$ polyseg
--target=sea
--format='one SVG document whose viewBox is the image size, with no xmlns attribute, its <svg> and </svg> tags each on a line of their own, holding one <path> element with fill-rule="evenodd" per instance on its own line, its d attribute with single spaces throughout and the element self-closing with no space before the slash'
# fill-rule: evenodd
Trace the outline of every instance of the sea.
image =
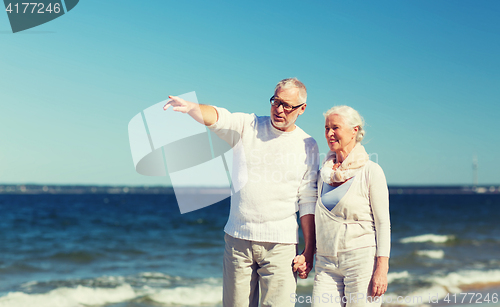
<svg viewBox="0 0 500 307">
<path fill-rule="evenodd" d="M 190 213 L 180 214 L 174 192 L 168 189 L 142 190 L 123 188 L 106 189 L 91 187 L 75 187 L 67 190 L 44 186 L 37 190 L 30 188 L 0 189 L 0 307 L 82 307 L 92 306 L 125 307 L 192 306 L 222 306 L 222 257 L 224 248 L 223 231 L 229 212 L 229 199 Z M 486 304 L 490 306 L 499 306 L 500 284 L 500 190 L 493 193 L 455 193 L 443 190 L 398 188 L 391 189 L 390 204 L 392 239 L 388 292 L 381 298 L 384 306 L 437 306 Z M 306 280 L 298 279 L 296 296 L 290 297 L 298 306 L 311 306 L 314 270 Z M 202 189 L 194 189 L 192 193 L 198 193 L 201 198 L 208 191 Z"/>
</svg>

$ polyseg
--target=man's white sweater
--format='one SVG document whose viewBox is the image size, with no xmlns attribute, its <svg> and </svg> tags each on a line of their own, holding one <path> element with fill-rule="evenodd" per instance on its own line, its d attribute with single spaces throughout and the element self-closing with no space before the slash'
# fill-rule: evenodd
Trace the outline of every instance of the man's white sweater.
<svg viewBox="0 0 500 307">
<path fill-rule="evenodd" d="M 231 206 L 229 218 L 224 230 L 230 236 L 242 239 L 263 242 L 298 244 L 298 228 L 296 212 L 299 211 L 300 216 L 308 214 L 314 214 L 317 192 L 318 148 L 315 140 L 298 127 L 290 132 L 283 132 L 273 127 L 269 116 L 259 117 L 254 114 L 230 113 L 225 109 L 216 107 L 218 114 L 218 121 L 209 128 L 233 147 L 233 152 L 244 154 L 234 158 L 235 163 L 240 165 L 233 165 L 233 170 L 239 170 L 239 174 L 233 174 L 233 179 L 237 178 L 244 183 L 239 192 L 231 196 Z"/>
</svg>

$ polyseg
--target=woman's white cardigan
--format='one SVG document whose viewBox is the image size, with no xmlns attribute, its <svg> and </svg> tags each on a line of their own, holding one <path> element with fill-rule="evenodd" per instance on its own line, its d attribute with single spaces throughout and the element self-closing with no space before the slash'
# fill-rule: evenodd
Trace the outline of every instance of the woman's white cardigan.
<svg viewBox="0 0 500 307">
<path fill-rule="evenodd" d="M 337 256 L 337 253 L 372 246 L 378 247 L 376 255 L 389 257 L 390 251 L 390 234 L 389 201 L 388 189 L 385 176 L 381 167 L 372 161 L 368 161 L 356 174 L 351 185 L 346 193 L 336 206 L 330 211 L 322 204 L 321 197 L 323 182 L 320 175 L 318 182 L 318 198 L 315 213 L 316 235 L 317 254 L 324 256 Z"/>
</svg>

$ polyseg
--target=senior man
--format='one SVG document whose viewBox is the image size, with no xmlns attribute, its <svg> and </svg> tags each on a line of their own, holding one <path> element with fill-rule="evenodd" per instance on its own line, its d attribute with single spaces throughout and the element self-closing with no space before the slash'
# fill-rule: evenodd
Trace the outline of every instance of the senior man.
<svg viewBox="0 0 500 307">
<path fill-rule="evenodd" d="M 294 77 L 279 81 L 275 88 L 274 95 L 270 98 L 271 105 L 270 116 L 256 116 L 255 114 L 231 113 L 225 109 L 207 105 L 200 105 L 169 95 L 170 101 L 164 106 L 165 110 L 172 106 L 174 111 L 186 113 L 206 126 L 232 146 L 241 141 L 245 157 L 248 179 L 240 191 L 232 196 L 229 218 L 225 228 L 225 247 L 223 269 L 223 307 L 258 307 L 260 293 L 261 306 L 294 306 L 296 283 L 295 273 L 299 261 L 297 256 L 298 229 L 296 212 L 299 211 L 305 246 L 301 259 L 305 258 L 307 270 L 298 276 L 306 278 L 313 265 L 313 260 L 315 249 L 314 211 L 317 194 L 316 182 L 318 166 L 318 148 L 315 140 L 298 127 L 295 123 L 299 115 L 303 114 L 306 108 L 307 91 L 303 83 Z"/>
</svg>

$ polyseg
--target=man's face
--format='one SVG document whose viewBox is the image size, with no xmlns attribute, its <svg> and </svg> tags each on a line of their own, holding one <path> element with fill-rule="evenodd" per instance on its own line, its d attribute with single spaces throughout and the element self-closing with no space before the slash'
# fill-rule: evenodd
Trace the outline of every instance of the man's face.
<svg viewBox="0 0 500 307">
<path fill-rule="evenodd" d="M 301 107 L 288 111 L 284 110 L 283 105 L 277 106 L 271 106 L 271 122 L 274 127 L 279 130 L 287 132 L 295 130 L 295 122 L 298 116 L 304 113 L 307 104 L 303 104 Z M 299 98 L 299 88 L 288 88 L 286 89 L 280 89 L 274 94 L 275 99 L 280 101 L 291 106 L 296 106 L 300 105 Z"/>
</svg>

